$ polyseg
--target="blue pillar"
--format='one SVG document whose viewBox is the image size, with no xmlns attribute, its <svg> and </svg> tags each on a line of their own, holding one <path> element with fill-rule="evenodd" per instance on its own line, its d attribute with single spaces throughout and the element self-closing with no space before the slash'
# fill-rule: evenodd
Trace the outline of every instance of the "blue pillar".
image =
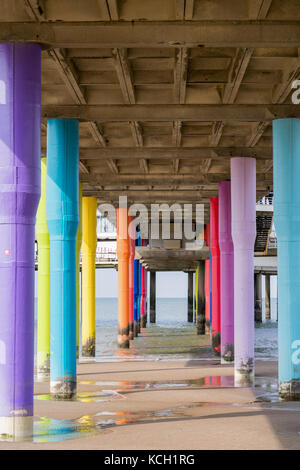
<svg viewBox="0 0 300 470">
<path fill-rule="evenodd" d="M 76 238 L 79 218 L 78 209 L 78 183 L 79 179 L 78 168 L 79 164 L 78 147 L 78 121 L 71 119 L 50 119 L 48 123 L 47 142 L 47 221 L 50 239 L 50 315 L 51 319 L 50 334 L 50 392 L 59 399 L 72 399 L 76 394 Z"/>
<path fill-rule="evenodd" d="M 278 340 L 279 362 L 279 394 L 282 399 L 291 400 L 300 400 L 300 394 L 300 257 L 300 193 L 299 189 L 300 175 L 300 119 L 281 119 L 273 121 L 274 183 L 274 219 L 278 242 Z"/>
</svg>

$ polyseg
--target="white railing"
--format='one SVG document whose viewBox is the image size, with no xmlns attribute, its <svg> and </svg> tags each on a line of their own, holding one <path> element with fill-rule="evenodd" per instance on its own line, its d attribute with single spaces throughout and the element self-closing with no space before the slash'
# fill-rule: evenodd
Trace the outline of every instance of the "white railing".
<svg viewBox="0 0 300 470">
<path fill-rule="evenodd" d="M 265 196 L 259 200 L 257 204 L 262 205 L 273 205 L 273 195 L 269 195 L 271 196 Z"/>
</svg>

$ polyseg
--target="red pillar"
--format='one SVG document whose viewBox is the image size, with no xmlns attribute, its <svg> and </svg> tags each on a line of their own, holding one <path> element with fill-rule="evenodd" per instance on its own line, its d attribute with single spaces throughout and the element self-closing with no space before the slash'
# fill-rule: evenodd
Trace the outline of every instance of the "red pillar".
<svg viewBox="0 0 300 470">
<path fill-rule="evenodd" d="M 220 357 L 220 253 L 218 237 L 219 233 L 218 199 L 218 197 L 214 197 L 210 199 L 210 239 L 211 243 L 212 265 L 212 344 L 213 354 Z"/>
</svg>

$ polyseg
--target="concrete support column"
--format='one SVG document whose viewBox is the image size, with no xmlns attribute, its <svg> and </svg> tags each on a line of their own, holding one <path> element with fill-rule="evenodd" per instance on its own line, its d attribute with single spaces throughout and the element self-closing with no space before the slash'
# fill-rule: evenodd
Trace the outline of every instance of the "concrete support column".
<svg viewBox="0 0 300 470">
<path fill-rule="evenodd" d="M 262 273 L 258 273 L 254 275 L 255 279 L 254 286 L 255 290 L 254 295 L 255 293 L 255 321 L 258 322 L 262 322 Z"/>
<path fill-rule="evenodd" d="M 127 208 L 119 208 L 117 211 L 117 244 L 118 266 L 118 344 L 120 348 L 129 348 L 129 266 L 130 246 L 128 232 L 129 219 Z"/>
<path fill-rule="evenodd" d="M 80 294 L 79 290 L 80 284 L 79 280 L 80 274 L 80 254 L 82 242 L 82 184 L 83 183 L 79 182 L 79 195 L 78 199 L 79 217 L 79 222 L 76 240 L 76 339 L 77 359 L 79 356 L 79 343 L 80 313 Z"/>
<path fill-rule="evenodd" d="M 38 379 L 42 381 L 49 378 L 50 370 L 50 244 L 49 235 L 46 217 L 46 190 L 47 168 L 47 158 L 41 158 L 41 196 L 38 208 L 36 222 L 36 237 L 38 244 L 38 290 L 37 335 L 37 373 Z"/>
<path fill-rule="evenodd" d="M 150 323 L 156 323 L 156 272 L 154 271 L 150 271 Z"/>
<path fill-rule="evenodd" d="M 0 164 L 0 291 L 1 306 L 0 313 L 0 434 L 6 434 L 17 438 L 32 435 L 34 344 L 34 272 L 35 218 L 40 195 L 40 104 L 41 82 L 41 49 L 39 45 L 26 43 L 1 43 L 0 48 Z"/>
<path fill-rule="evenodd" d="M 274 222 L 276 230 L 278 245 L 278 342 L 279 364 L 279 396 L 285 400 L 300 400 L 300 394 L 300 268 L 300 193 L 299 188 L 300 166 L 300 119 L 280 119 L 273 121 L 273 143 L 274 159 L 273 163 L 274 173 Z"/>
<path fill-rule="evenodd" d="M 220 332 L 221 327 L 220 320 L 220 260 L 219 237 L 219 226 L 218 203 L 218 197 L 214 197 L 210 199 L 210 246 L 212 258 L 212 329 L 212 348 L 214 356 L 220 356 L 221 345 Z"/>
<path fill-rule="evenodd" d="M 206 259 L 208 260 L 205 260 L 205 332 L 206 334 L 210 334 L 210 259 Z M 209 246 L 209 224 L 206 224 L 205 229 L 205 240 L 206 246 Z"/>
<path fill-rule="evenodd" d="M 139 293 L 139 262 L 138 260 L 134 260 L 134 336 L 137 337 L 139 332 L 138 323 L 138 313 Z M 138 246 L 138 241 L 136 238 L 135 242 L 135 246 Z"/>
<path fill-rule="evenodd" d="M 196 321 L 197 335 L 205 335 L 205 288 L 204 290 L 205 284 L 205 261 L 200 261 L 197 270 L 197 300 Z"/>
<path fill-rule="evenodd" d="M 221 363 L 234 362 L 234 259 L 233 244 L 231 232 L 231 185 L 230 181 L 224 181 L 219 183 L 219 236 L 220 258 L 220 304 L 221 326 Z"/>
<path fill-rule="evenodd" d="M 50 314 L 51 318 L 50 327 L 50 392 L 56 397 L 62 399 L 72 399 L 76 394 L 76 241 L 79 219 L 78 198 L 79 168 L 79 154 L 78 121 L 74 119 L 49 119 L 48 123 L 47 138 L 47 221 L 50 239 Z"/>
<path fill-rule="evenodd" d="M 256 160 L 253 158 L 231 158 L 231 195 L 232 217 L 232 236 L 234 247 L 234 343 L 235 365 L 235 381 L 237 385 L 244 384 L 252 384 L 254 377 L 254 246 L 256 234 Z"/>
<path fill-rule="evenodd" d="M 132 340 L 134 339 L 134 268 L 135 246 L 135 230 L 134 217 L 129 217 L 129 237 L 130 235 L 129 244 L 129 248 L 130 252 L 129 257 L 129 339 Z"/>
<path fill-rule="evenodd" d="M 270 297 L 270 276 L 271 275 L 267 274 L 265 276 L 265 318 L 266 320 L 270 320 L 271 316 Z"/>
<path fill-rule="evenodd" d="M 189 322 L 193 322 L 194 318 L 193 311 L 193 272 L 188 272 L 188 287 L 187 306 L 187 321 Z"/>
<path fill-rule="evenodd" d="M 93 197 L 83 197 L 82 200 L 82 282 L 82 357 L 95 357 L 96 342 L 95 333 L 95 260 L 97 245 L 97 198 Z"/>
<path fill-rule="evenodd" d="M 141 265 L 142 279 L 142 286 L 141 305 L 141 327 L 144 328 L 146 327 L 147 321 L 146 302 L 146 284 L 147 274 L 146 269 L 142 266 Z M 143 242 L 143 246 L 146 246 L 146 242 L 145 239 Z"/>
</svg>

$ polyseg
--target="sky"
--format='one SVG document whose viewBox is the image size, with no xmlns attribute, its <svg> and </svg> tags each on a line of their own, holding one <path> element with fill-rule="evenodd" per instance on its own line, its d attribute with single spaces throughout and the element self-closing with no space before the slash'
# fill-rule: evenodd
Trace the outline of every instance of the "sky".
<svg viewBox="0 0 300 470">
<path fill-rule="evenodd" d="M 181 272 L 156 272 L 156 294 L 157 298 L 187 298 L 187 290 L 188 274 Z M 96 269 L 96 297 L 117 297 L 117 271 L 114 269 Z M 150 281 L 148 277 L 148 286 L 150 285 Z"/>
</svg>

